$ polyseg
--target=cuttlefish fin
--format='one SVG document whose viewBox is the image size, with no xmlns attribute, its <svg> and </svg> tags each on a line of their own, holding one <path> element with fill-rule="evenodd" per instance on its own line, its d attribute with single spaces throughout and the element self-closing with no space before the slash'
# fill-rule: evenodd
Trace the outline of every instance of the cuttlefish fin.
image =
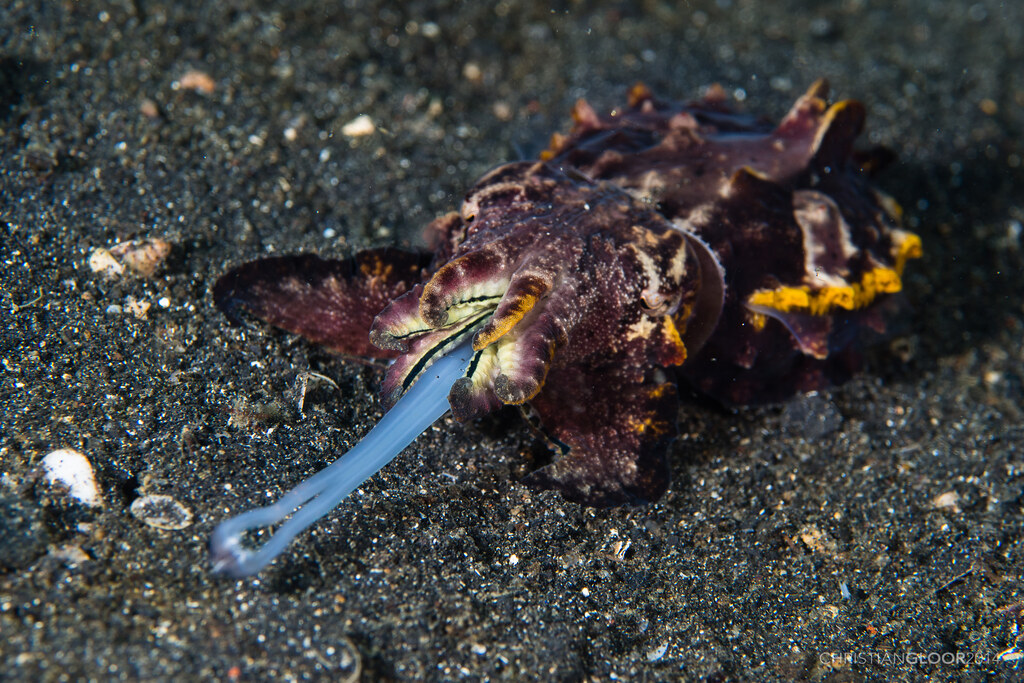
<svg viewBox="0 0 1024 683">
<path fill-rule="evenodd" d="M 572 366 L 551 371 L 544 390 L 530 402 L 534 426 L 547 438 L 558 454 L 552 463 L 528 475 L 524 480 L 528 485 L 557 490 L 569 500 L 586 505 L 601 507 L 657 500 L 665 491 L 671 479 L 667 451 L 677 434 L 678 399 L 674 383 L 660 379 L 660 371 L 651 369 L 646 374 L 628 371 L 624 366 L 610 366 L 597 369 Z"/>
<path fill-rule="evenodd" d="M 379 248 L 360 252 L 347 259 L 326 259 L 310 254 L 259 259 L 234 268 L 219 279 L 213 289 L 214 302 L 233 323 L 239 323 L 239 311 L 245 311 L 259 319 L 342 354 L 376 358 L 394 357 L 394 352 L 382 350 L 369 342 L 369 332 L 375 316 L 392 301 L 418 283 L 430 261 L 430 255 L 391 248 Z"/>
</svg>

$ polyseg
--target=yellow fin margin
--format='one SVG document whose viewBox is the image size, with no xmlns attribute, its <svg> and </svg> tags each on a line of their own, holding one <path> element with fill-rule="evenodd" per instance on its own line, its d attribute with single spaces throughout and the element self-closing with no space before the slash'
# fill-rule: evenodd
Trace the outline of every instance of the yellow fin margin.
<svg viewBox="0 0 1024 683">
<path fill-rule="evenodd" d="M 796 287 L 785 286 L 770 290 L 757 290 L 747 300 L 748 306 L 756 308 L 769 308 L 783 313 L 794 312 L 816 315 L 827 315 L 837 310 L 856 310 L 868 307 L 879 295 L 899 292 L 902 288 L 902 274 L 908 259 L 922 257 L 923 251 L 921 239 L 915 233 L 897 232 L 897 242 L 893 268 L 878 267 L 865 272 L 858 282 L 845 286 L 831 286 L 815 289 L 806 286 Z M 764 326 L 763 315 L 755 313 L 753 323 L 758 330 Z"/>
</svg>

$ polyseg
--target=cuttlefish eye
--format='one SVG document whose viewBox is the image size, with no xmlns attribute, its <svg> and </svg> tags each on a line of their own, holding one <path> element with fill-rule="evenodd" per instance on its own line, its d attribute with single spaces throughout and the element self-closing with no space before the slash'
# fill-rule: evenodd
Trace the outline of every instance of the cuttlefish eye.
<svg viewBox="0 0 1024 683">
<path fill-rule="evenodd" d="M 645 291 L 641 296 L 641 306 L 651 315 L 670 315 L 676 312 L 682 299 L 682 295 L 678 291 L 671 294 L 667 294 L 659 292 L 649 292 Z"/>
</svg>

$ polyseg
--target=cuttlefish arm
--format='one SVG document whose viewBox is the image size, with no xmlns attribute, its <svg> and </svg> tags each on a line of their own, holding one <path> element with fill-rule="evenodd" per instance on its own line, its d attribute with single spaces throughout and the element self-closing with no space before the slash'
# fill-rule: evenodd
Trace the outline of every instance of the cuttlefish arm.
<svg viewBox="0 0 1024 683">
<path fill-rule="evenodd" d="M 324 259 L 312 254 L 271 257 L 246 263 L 233 269 L 219 278 L 213 289 L 214 302 L 232 323 L 240 323 L 240 312 L 244 311 L 259 319 L 344 355 L 377 358 L 391 358 L 397 354 L 370 344 L 368 333 L 375 317 L 386 305 L 418 283 L 432 258 L 431 254 L 391 248 L 379 248 L 359 252 L 348 259 Z"/>
<path fill-rule="evenodd" d="M 558 490 L 565 498 L 581 504 L 599 507 L 650 502 L 662 497 L 670 482 L 669 447 L 677 435 L 678 398 L 674 382 L 667 380 L 663 372 L 653 369 L 638 376 L 626 371 L 626 366 L 616 365 L 594 368 L 577 365 L 550 372 L 546 387 L 525 411 L 528 422 L 548 441 L 557 456 L 552 463 L 529 474 L 523 482 L 535 487 Z"/>
</svg>

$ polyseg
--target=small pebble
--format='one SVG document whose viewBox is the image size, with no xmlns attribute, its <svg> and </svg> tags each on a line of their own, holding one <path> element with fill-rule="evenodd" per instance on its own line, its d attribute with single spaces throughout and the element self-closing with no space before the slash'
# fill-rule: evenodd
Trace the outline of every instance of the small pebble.
<svg viewBox="0 0 1024 683">
<path fill-rule="evenodd" d="M 510 121 L 513 117 L 513 111 L 511 107 L 507 102 L 499 101 L 493 105 L 492 110 L 497 119 L 504 122 Z"/>
<path fill-rule="evenodd" d="M 430 39 L 435 39 L 439 37 L 441 33 L 440 26 L 433 22 L 426 22 L 421 26 L 421 31 L 424 36 Z"/>
<path fill-rule="evenodd" d="M 157 494 L 143 496 L 133 501 L 130 507 L 130 513 L 135 517 L 146 524 L 153 527 L 166 530 L 178 530 L 186 528 L 192 523 L 192 512 L 171 496 Z"/>
<path fill-rule="evenodd" d="M 464 65 L 463 72 L 463 77 L 468 81 L 474 83 L 480 83 L 483 79 L 483 72 L 479 65 L 474 62 L 468 62 Z"/>
<path fill-rule="evenodd" d="M 374 122 L 370 117 L 364 114 L 357 117 L 343 126 L 341 130 L 342 134 L 348 137 L 360 137 L 369 135 L 375 132 L 376 128 Z"/>
<path fill-rule="evenodd" d="M 144 116 L 150 119 L 157 119 L 161 116 L 159 108 L 156 102 L 148 98 L 143 98 L 139 104 L 139 110 Z"/>
<path fill-rule="evenodd" d="M 41 464 L 44 474 L 44 481 L 51 486 L 60 486 L 67 489 L 68 495 L 84 505 L 92 507 L 98 507 L 102 505 L 102 498 L 96 483 L 92 467 L 86 456 L 80 452 L 72 449 L 58 449 L 47 454 L 43 459 Z"/>
<path fill-rule="evenodd" d="M 190 90 L 207 95 L 212 94 L 216 88 L 216 84 L 212 77 L 204 72 L 197 70 L 191 70 L 183 74 L 171 87 L 178 89 Z"/>
<path fill-rule="evenodd" d="M 655 662 L 661 660 L 665 655 L 668 649 L 668 642 L 662 644 L 647 652 L 646 657 L 649 662 Z"/>
<path fill-rule="evenodd" d="M 932 499 L 931 503 L 932 507 L 942 510 L 948 510 L 952 512 L 960 512 L 959 503 L 959 494 L 955 491 L 949 491 L 939 495 Z"/>
<path fill-rule="evenodd" d="M 137 318 L 144 320 L 148 318 L 148 312 L 151 307 L 151 303 L 147 301 L 137 299 L 129 295 L 126 299 L 124 309 Z"/>
<path fill-rule="evenodd" d="M 304 114 L 299 114 L 288 121 L 288 122 L 283 132 L 283 136 L 287 142 L 294 142 L 298 137 L 300 129 L 306 124 L 308 117 Z"/>
</svg>

